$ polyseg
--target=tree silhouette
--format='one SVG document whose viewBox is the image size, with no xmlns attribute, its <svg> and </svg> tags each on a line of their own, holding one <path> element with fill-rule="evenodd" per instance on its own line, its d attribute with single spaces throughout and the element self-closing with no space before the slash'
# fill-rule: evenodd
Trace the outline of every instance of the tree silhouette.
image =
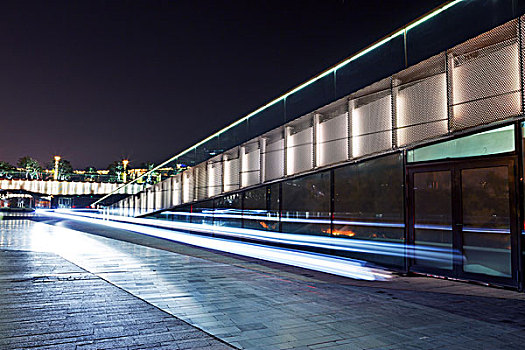
<svg viewBox="0 0 525 350">
<path fill-rule="evenodd" d="M 95 181 L 98 175 L 97 170 L 96 168 L 92 166 L 89 166 L 84 169 L 85 173 L 85 179 L 88 180 Z"/>
<path fill-rule="evenodd" d="M 109 175 L 111 175 L 115 176 L 115 180 L 118 181 L 121 179 L 121 174 L 122 174 L 124 170 L 124 167 L 121 160 L 117 160 L 108 165 L 107 170 L 109 170 Z"/>
<path fill-rule="evenodd" d="M 73 168 L 70 161 L 65 159 L 60 159 L 58 163 L 58 179 L 61 180 L 69 180 L 71 174 L 73 174 Z"/>
<path fill-rule="evenodd" d="M 0 161 L 0 177 L 5 177 L 9 179 L 12 178 L 12 172 L 16 171 L 16 167 L 7 162 L 3 161 Z"/>
<path fill-rule="evenodd" d="M 19 168 L 23 168 L 25 170 L 26 176 L 27 179 L 31 178 L 32 179 L 36 179 L 40 178 L 42 172 L 42 168 L 38 161 L 28 156 L 24 156 L 18 160 L 17 165 Z"/>
</svg>

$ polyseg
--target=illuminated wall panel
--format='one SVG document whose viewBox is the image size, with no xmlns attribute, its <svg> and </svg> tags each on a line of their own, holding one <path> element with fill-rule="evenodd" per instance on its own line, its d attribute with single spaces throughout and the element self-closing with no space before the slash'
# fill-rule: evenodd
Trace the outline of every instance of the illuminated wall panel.
<svg viewBox="0 0 525 350">
<path fill-rule="evenodd" d="M 208 197 L 207 172 L 207 164 L 205 163 L 194 167 L 195 181 L 195 188 L 194 199 L 199 200 L 204 199 Z"/>
<path fill-rule="evenodd" d="M 258 141 L 253 141 L 241 147 L 240 155 L 241 159 L 241 186 L 244 187 L 260 183 L 260 149 Z"/>
<path fill-rule="evenodd" d="M 390 90 L 387 89 L 357 98 L 352 101 L 353 108 L 351 109 L 352 131 L 352 157 L 358 157 L 390 149 L 392 146 L 392 100 Z"/>
<path fill-rule="evenodd" d="M 348 159 L 348 142 L 349 138 L 348 111 L 348 102 L 344 98 L 342 101 L 319 111 L 319 124 L 317 130 L 317 158 L 316 162 L 317 166 L 323 166 L 336 163 Z"/>
<path fill-rule="evenodd" d="M 397 146 L 403 146 L 415 142 L 448 133 L 447 91 L 446 68 L 446 56 L 441 54 L 406 70 L 394 76 L 397 137 Z"/>
<path fill-rule="evenodd" d="M 302 172 L 313 168 L 313 143 L 314 145 L 313 135 L 312 116 L 308 116 L 299 119 L 299 120 L 286 128 L 287 133 L 287 167 L 286 171 L 287 175 L 290 175 Z"/>
<path fill-rule="evenodd" d="M 172 198 L 172 205 L 178 205 L 182 204 L 182 174 L 179 174 L 171 178 L 172 184 L 172 194 L 171 192 Z"/>
<path fill-rule="evenodd" d="M 219 158 L 215 158 L 210 162 L 208 164 L 208 180 L 207 184 L 208 188 L 208 197 L 214 196 L 219 194 L 222 192 L 223 184 L 223 173 L 222 169 L 223 165 L 221 160 L 222 156 Z"/>
<path fill-rule="evenodd" d="M 229 152 L 224 155 L 223 162 L 224 169 L 223 171 L 224 191 L 226 192 L 238 189 L 240 186 L 240 168 L 239 149 L 237 148 L 233 151 Z"/>
<path fill-rule="evenodd" d="M 517 39 L 517 21 L 512 21 L 450 50 L 449 57 L 450 77 L 452 84 L 452 118 L 451 123 L 453 129 L 461 129 L 507 118 L 521 113 L 521 93 L 519 51 Z"/>
<path fill-rule="evenodd" d="M 264 166 L 265 172 L 264 177 L 265 181 L 267 181 L 280 178 L 284 176 L 284 131 L 282 127 L 276 131 L 268 134 L 264 136 L 266 139 L 266 145 L 265 149 L 264 158 L 265 163 Z"/>
<path fill-rule="evenodd" d="M 182 201 L 185 203 L 193 201 L 194 195 L 194 182 L 193 169 L 189 169 L 182 173 L 182 192 L 183 190 Z"/>
<path fill-rule="evenodd" d="M 165 182 L 160 182 L 153 187 L 154 197 L 155 198 L 154 202 L 154 206 L 153 210 L 157 210 L 162 208 L 164 203 L 163 202 L 163 186 Z"/>
</svg>

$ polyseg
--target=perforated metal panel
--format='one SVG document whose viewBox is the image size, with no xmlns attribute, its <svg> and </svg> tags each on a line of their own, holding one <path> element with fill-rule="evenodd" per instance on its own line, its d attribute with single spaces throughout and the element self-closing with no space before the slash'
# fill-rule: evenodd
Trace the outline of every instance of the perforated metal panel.
<svg viewBox="0 0 525 350">
<path fill-rule="evenodd" d="M 352 123 L 352 157 L 358 157 L 390 149 L 392 146 L 392 100 L 390 88 L 353 99 L 353 109 L 350 111 Z M 381 85 L 386 86 L 386 82 L 384 81 L 377 84 L 377 87 Z"/>
<path fill-rule="evenodd" d="M 140 193 L 136 195 L 135 196 L 135 205 L 134 216 L 136 216 L 140 215 L 141 209 L 141 200 Z"/>
<path fill-rule="evenodd" d="M 182 203 L 182 181 L 181 177 L 183 175 L 179 174 L 171 178 L 172 184 L 172 194 L 171 192 L 172 198 L 172 205 L 178 205 Z"/>
<path fill-rule="evenodd" d="M 204 163 L 194 167 L 195 181 L 195 200 L 201 200 L 207 198 L 208 194 L 207 177 L 207 164 Z"/>
<path fill-rule="evenodd" d="M 397 145 L 402 146 L 415 142 L 445 134 L 448 132 L 447 90 L 446 67 L 446 57 L 443 53 L 405 70 L 394 76 L 394 92 L 396 100 L 395 105 L 396 109 Z"/>
<path fill-rule="evenodd" d="M 234 190 L 240 188 L 240 164 L 239 153 L 238 148 L 234 151 L 230 152 L 224 155 L 223 161 L 224 163 L 224 172 L 223 176 L 224 182 L 224 191 L 226 192 Z"/>
<path fill-rule="evenodd" d="M 244 187 L 256 184 L 260 182 L 260 149 L 258 141 L 252 141 L 242 147 L 241 158 L 241 186 Z"/>
<path fill-rule="evenodd" d="M 193 169 L 188 169 L 182 173 L 183 183 L 183 202 L 185 203 L 193 201 L 194 197 L 194 178 Z"/>
<path fill-rule="evenodd" d="M 519 54 L 517 36 L 517 21 L 515 20 L 457 46 L 449 51 L 449 75 L 451 82 L 451 129 L 455 130 L 483 124 L 521 114 L 521 93 Z"/>
<path fill-rule="evenodd" d="M 287 145 L 287 175 L 290 175 L 302 172 L 313 168 L 313 135 L 312 116 L 307 116 L 302 118 L 295 123 L 287 127 L 288 136 Z"/>
<path fill-rule="evenodd" d="M 345 99 L 334 105 L 319 111 L 320 114 L 317 132 L 317 166 L 323 166 L 336 163 L 348 159 L 348 153 L 348 104 L 346 99 Z"/>
<path fill-rule="evenodd" d="M 266 143 L 266 150 L 264 155 L 265 163 L 265 172 L 264 177 L 266 181 L 280 178 L 284 176 L 284 134 L 281 128 L 276 134 L 268 135 Z"/>
<path fill-rule="evenodd" d="M 150 212 L 154 210 L 154 204 L 155 206 L 154 197 L 154 193 L 152 190 L 152 188 L 149 188 L 145 191 L 146 195 L 146 206 L 145 210 L 146 212 Z"/>
<path fill-rule="evenodd" d="M 161 182 L 159 183 L 158 183 L 153 187 L 154 195 L 154 210 L 161 209 L 163 206 L 163 200 L 162 202 L 163 196 L 163 183 Z"/>
<path fill-rule="evenodd" d="M 207 183 L 208 187 L 208 197 L 214 196 L 220 194 L 222 191 L 223 186 L 222 181 L 223 178 L 222 169 L 223 166 L 222 161 L 216 160 L 208 163 L 208 179 Z"/>
</svg>

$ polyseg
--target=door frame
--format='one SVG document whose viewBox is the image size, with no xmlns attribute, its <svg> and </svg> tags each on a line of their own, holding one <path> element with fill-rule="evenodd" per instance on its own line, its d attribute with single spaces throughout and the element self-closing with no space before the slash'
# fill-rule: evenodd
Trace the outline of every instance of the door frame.
<svg viewBox="0 0 525 350">
<path fill-rule="evenodd" d="M 508 170 L 510 228 L 511 256 L 511 277 L 503 277 L 464 272 L 462 263 L 458 263 L 454 257 L 453 262 L 453 269 L 450 271 L 415 265 L 413 256 L 407 257 L 407 268 L 409 272 L 434 275 L 466 280 L 470 280 L 505 286 L 518 287 L 519 252 L 518 239 L 519 230 L 518 217 L 519 206 L 518 201 L 519 182 L 517 176 L 517 155 L 499 155 L 468 158 L 451 159 L 410 164 L 406 165 L 406 187 L 407 208 L 406 212 L 407 234 L 407 243 L 410 248 L 413 244 L 415 236 L 414 223 L 415 210 L 413 185 L 415 173 L 438 171 L 450 171 L 451 177 L 452 223 L 452 235 L 453 249 L 460 252 L 463 257 L 462 214 L 462 194 L 461 171 L 465 169 L 487 168 L 501 166 L 506 166 Z"/>
</svg>

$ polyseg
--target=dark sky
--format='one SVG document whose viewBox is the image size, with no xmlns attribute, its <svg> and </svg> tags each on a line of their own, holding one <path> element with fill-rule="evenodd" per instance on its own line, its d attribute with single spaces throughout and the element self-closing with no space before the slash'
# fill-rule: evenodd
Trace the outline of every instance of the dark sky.
<svg viewBox="0 0 525 350">
<path fill-rule="evenodd" d="M 145 161 L 160 162 L 225 126 L 376 40 L 444 2 L 439 0 L 388 1 L 382 0 L 252 1 L 95 1 L 41 1 L 8 0 L 0 2 L 0 103 L 1 127 L 0 160 L 16 163 L 18 158 L 29 154 L 45 164 L 57 153 L 68 159 L 76 169 L 92 165 L 102 169 L 114 160 L 129 158 L 133 167 Z"/>
</svg>

